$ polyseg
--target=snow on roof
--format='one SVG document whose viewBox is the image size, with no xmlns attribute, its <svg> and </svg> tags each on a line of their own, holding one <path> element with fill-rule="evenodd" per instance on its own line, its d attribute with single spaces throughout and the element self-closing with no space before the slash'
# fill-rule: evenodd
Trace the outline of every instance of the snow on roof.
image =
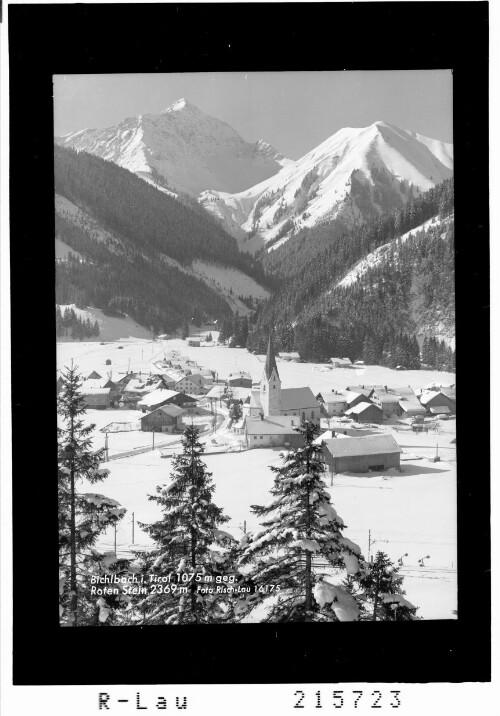
<svg viewBox="0 0 500 716">
<path fill-rule="evenodd" d="M 449 399 L 456 402 L 456 389 L 454 388 L 447 388 L 443 387 L 440 392 L 447 397 Z"/>
<path fill-rule="evenodd" d="M 335 363 L 343 363 L 349 365 L 353 364 L 352 363 L 352 361 L 347 357 L 343 358 L 339 358 L 334 357 L 330 358 L 330 362 Z"/>
<path fill-rule="evenodd" d="M 436 407 L 431 407 L 429 411 L 433 414 L 448 414 L 452 411 L 446 406 L 438 406 Z"/>
<path fill-rule="evenodd" d="M 401 407 L 405 412 L 412 411 L 419 411 L 423 413 L 425 412 L 425 408 L 421 404 L 416 396 L 411 396 L 405 395 L 407 396 L 403 396 L 399 403 Z"/>
<path fill-rule="evenodd" d="M 256 390 L 252 390 L 250 396 L 250 407 L 252 407 L 261 408 L 260 395 L 260 391 Z"/>
<path fill-rule="evenodd" d="M 326 450 L 334 457 L 353 457 L 365 455 L 372 455 L 390 453 L 402 453 L 403 451 L 394 439 L 392 435 L 374 435 L 362 437 L 350 437 L 347 439 L 340 439 L 336 438 L 324 441 Z"/>
<path fill-rule="evenodd" d="M 356 414 L 358 415 L 365 411 L 366 409 L 371 407 L 379 411 L 381 411 L 380 407 L 371 403 L 363 401 L 359 403 L 355 406 L 351 408 L 346 411 L 346 415 L 351 414 Z"/>
<path fill-rule="evenodd" d="M 232 387 L 228 392 L 233 399 L 241 400 L 245 401 L 250 396 L 251 392 L 251 388 L 239 387 Z"/>
<path fill-rule="evenodd" d="M 376 399 L 382 403 L 390 403 L 399 402 L 403 396 L 390 392 L 381 391 L 376 393 Z"/>
<path fill-rule="evenodd" d="M 234 372 L 230 373 L 228 379 L 237 379 L 239 378 L 252 379 L 250 374 L 248 373 L 250 372 L 242 371 L 236 371 L 238 372 Z"/>
<path fill-rule="evenodd" d="M 292 434 L 296 431 L 293 429 L 299 426 L 300 421 L 297 416 L 271 416 L 262 420 L 259 418 L 251 418 L 247 417 L 245 425 L 247 434 L 263 434 L 270 435 L 279 434 L 283 435 Z"/>
<path fill-rule="evenodd" d="M 102 378 L 100 379 L 88 379 L 84 381 L 80 389 L 80 392 L 85 392 L 91 389 L 98 388 L 105 388 L 110 381 L 108 378 Z"/>
<path fill-rule="evenodd" d="M 146 379 L 136 378 L 130 380 L 125 387 L 124 392 L 142 392 L 146 393 L 151 392 L 157 389 L 160 385 L 162 381 L 154 381 L 147 385 Z"/>
<path fill-rule="evenodd" d="M 359 391 L 353 391 L 349 389 L 344 393 L 346 400 L 346 402 L 349 404 L 353 402 L 353 401 L 361 396 L 368 398 L 371 391 L 367 391 L 368 394 L 364 394 L 363 392 Z"/>
<path fill-rule="evenodd" d="M 312 391 L 309 387 L 304 387 L 298 388 L 281 389 L 281 406 L 283 410 L 317 407 L 319 408 L 319 404 Z"/>
<path fill-rule="evenodd" d="M 442 391 L 435 391 L 429 390 L 422 392 L 422 393 L 420 397 L 420 401 L 422 405 L 426 405 L 432 400 L 438 397 L 438 396 L 442 396 L 446 397 Z"/>
<path fill-rule="evenodd" d="M 214 385 L 209 391 L 206 395 L 205 397 L 210 398 L 219 398 L 225 393 L 226 387 L 222 385 Z"/>
<path fill-rule="evenodd" d="M 175 405 L 166 405 L 160 407 L 145 415 L 139 418 L 141 421 L 153 414 L 161 411 L 166 414 L 172 417 L 177 417 L 185 412 L 183 408 Z"/>
<path fill-rule="evenodd" d="M 180 395 L 180 392 L 164 389 L 157 389 L 144 396 L 138 403 L 138 406 L 146 407 L 155 405 L 163 401 L 169 400 L 175 396 Z"/>
<path fill-rule="evenodd" d="M 85 390 L 82 394 L 85 396 L 90 395 L 94 396 L 98 396 L 100 395 L 102 396 L 107 395 L 111 392 L 111 388 L 99 388 L 95 387 L 97 388 L 89 388 Z"/>
<path fill-rule="evenodd" d="M 365 397 L 369 397 L 375 388 L 376 387 L 384 387 L 382 386 L 365 386 L 367 385 L 359 386 L 354 386 L 350 385 L 352 386 L 347 386 L 347 390 L 351 392 L 359 395 L 363 395 Z"/>
<path fill-rule="evenodd" d="M 339 393 L 327 393 L 323 399 L 326 404 L 347 403 L 348 399 L 347 395 Z"/>
</svg>

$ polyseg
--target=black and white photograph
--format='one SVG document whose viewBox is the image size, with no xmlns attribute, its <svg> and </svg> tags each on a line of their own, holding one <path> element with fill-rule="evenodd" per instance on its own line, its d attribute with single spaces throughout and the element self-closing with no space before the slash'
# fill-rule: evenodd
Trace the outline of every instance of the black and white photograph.
<svg viewBox="0 0 500 716">
<path fill-rule="evenodd" d="M 452 71 L 420 71 L 82 75 L 54 76 L 54 154 L 60 564 L 60 618 L 62 626 L 113 626 L 275 622 L 396 621 L 457 619 L 456 486 L 456 416 Z"/>
<path fill-rule="evenodd" d="M 56 716 L 72 701 L 81 712 L 181 708 L 197 713 L 284 713 L 303 708 L 442 711 L 431 687 L 464 709 L 481 711 L 490 669 L 490 500 L 488 3 L 366 3 L 9 4 L 9 247 L 2 247 L 11 282 L 2 281 L 2 335 L 10 340 L 9 363 L 2 356 L 2 396 L 12 420 L 2 432 L 2 491 L 2 556 L 13 577 L 2 589 L 2 626 L 8 637 L 12 610 L 12 668 L 11 713 L 30 713 L 28 700 L 14 704 L 17 687 L 48 705 L 50 688 L 63 694 L 51 702 Z M 281 692 L 280 710 L 271 709 L 258 685 Z M 209 688 L 226 684 L 235 688 L 227 698 Z M 465 681 L 479 687 L 463 696 Z"/>
</svg>

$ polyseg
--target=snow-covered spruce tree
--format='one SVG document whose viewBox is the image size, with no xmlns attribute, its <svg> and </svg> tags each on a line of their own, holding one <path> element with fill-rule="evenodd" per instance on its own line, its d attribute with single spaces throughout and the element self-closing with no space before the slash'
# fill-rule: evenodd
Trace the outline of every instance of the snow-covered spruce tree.
<svg viewBox="0 0 500 716">
<path fill-rule="evenodd" d="M 275 473 L 274 487 L 270 490 L 274 498 L 265 506 L 252 506 L 252 511 L 260 520 L 261 530 L 251 535 L 242 549 L 240 568 L 253 583 L 261 602 L 265 603 L 265 618 L 261 621 L 272 622 L 295 621 L 332 621 L 357 619 L 358 609 L 355 600 L 341 587 L 330 584 L 331 577 L 313 565 L 315 557 L 335 567 L 346 568 L 349 574 L 358 572 L 359 547 L 341 534 L 345 526 L 332 505 L 326 485 L 322 478 L 325 468 L 321 458 L 322 446 L 315 441 L 320 429 L 310 421 L 303 421 L 297 430 L 303 437 L 303 446 L 283 454 L 283 467 L 270 467 Z M 257 602 L 252 598 L 248 606 L 252 610 Z M 237 607 L 241 615 L 245 611 L 243 603 Z"/>
<path fill-rule="evenodd" d="M 71 626 L 107 623 L 112 610 L 111 601 L 117 606 L 116 599 L 107 601 L 90 596 L 90 580 L 92 575 L 111 573 L 126 566 L 124 561 L 99 553 L 93 548 L 99 535 L 122 518 L 126 511 L 114 500 L 97 493 L 80 493 L 77 486 L 85 480 L 91 483 L 101 482 L 109 475 L 108 471 L 100 468 L 104 450 L 92 451 L 91 434 L 95 426 L 85 424 L 83 417 L 86 411 L 85 401 L 80 391 L 82 380 L 74 367 L 62 373 L 62 385 L 58 397 L 58 506 L 60 579 L 59 584 L 61 625 Z"/>
<path fill-rule="evenodd" d="M 356 600 L 360 609 L 360 621 L 410 621 L 420 619 L 416 615 L 417 608 L 403 596 L 407 593 L 402 589 L 403 577 L 399 575 L 399 570 L 384 552 L 378 551 L 373 562 L 362 562 L 360 570 L 357 574 L 348 576 L 343 584 L 347 590 Z"/>
<path fill-rule="evenodd" d="M 231 559 L 233 538 L 227 533 L 219 529 L 219 525 L 230 520 L 212 500 L 215 487 L 202 459 L 204 446 L 199 440 L 199 429 L 194 426 L 187 426 L 182 439 L 183 452 L 173 459 L 172 483 L 157 487 L 157 494 L 147 496 L 159 505 L 163 513 L 162 518 L 154 523 L 140 525 L 156 543 L 156 549 L 142 555 L 144 581 L 154 585 L 154 578 L 170 579 L 169 583 L 161 582 L 163 589 L 152 588 L 146 598 L 136 601 L 137 622 L 148 624 L 176 624 L 224 621 L 229 617 L 228 597 L 219 594 L 199 593 L 198 588 L 203 585 L 214 586 L 213 582 L 196 582 L 196 576 L 213 577 L 231 572 Z"/>
</svg>

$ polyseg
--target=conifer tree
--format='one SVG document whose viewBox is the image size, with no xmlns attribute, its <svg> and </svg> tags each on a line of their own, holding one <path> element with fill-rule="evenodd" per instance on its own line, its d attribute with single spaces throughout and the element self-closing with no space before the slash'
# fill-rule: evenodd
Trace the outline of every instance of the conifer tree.
<svg viewBox="0 0 500 716">
<path fill-rule="evenodd" d="M 399 575 L 399 568 L 394 565 L 386 554 L 379 550 L 374 561 L 370 563 L 363 562 L 360 570 L 357 574 L 348 576 L 344 583 L 345 587 L 356 600 L 360 609 L 360 621 L 410 621 L 418 618 L 416 614 L 417 608 L 403 596 L 407 593 L 402 589 L 403 577 Z"/>
<path fill-rule="evenodd" d="M 80 391 L 82 380 L 76 368 L 71 368 L 62 373 L 62 386 L 58 396 L 58 503 L 60 582 L 59 586 L 61 623 L 70 626 L 92 622 L 97 608 L 101 622 L 104 612 L 108 616 L 109 610 L 105 603 L 97 604 L 97 600 L 89 600 L 90 575 L 105 570 L 113 564 L 118 567 L 116 558 L 111 560 L 93 549 L 99 535 L 123 518 L 125 511 L 116 501 L 97 493 L 80 493 L 77 488 L 82 481 L 96 483 L 105 480 L 109 472 L 99 467 L 104 455 L 104 450 L 93 451 L 91 435 L 95 425 L 85 424 L 84 417 L 86 410 L 85 402 Z"/>
<path fill-rule="evenodd" d="M 205 575 L 209 584 L 209 578 L 224 572 L 227 566 L 228 550 L 234 540 L 229 534 L 219 529 L 219 525 L 230 520 L 212 500 L 215 487 L 202 459 L 204 446 L 199 440 L 199 429 L 194 426 L 188 426 L 182 438 L 183 452 L 174 458 L 171 484 L 157 486 L 157 495 L 149 495 L 149 499 L 157 503 L 163 512 L 162 518 L 156 522 L 139 525 L 151 536 L 157 548 L 143 556 L 143 570 L 146 578 L 156 575 L 172 575 L 168 590 L 161 593 L 154 592 L 136 604 L 146 624 L 165 624 L 205 623 L 224 620 L 227 598 L 216 594 L 199 594 L 196 574 Z"/>
<path fill-rule="evenodd" d="M 347 567 L 348 573 L 356 573 L 359 568 L 358 563 L 359 547 L 343 536 L 344 522 L 336 513 L 322 477 L 325 468 L 321 458 L 321 446 L 314 442 L 320 429 L 309 421 L 302 421 L 298 431 L 302 437 L 303 446 L 283 454 L 283 467 L 271 467 L 275 475 L 274 486 L 271 490 L 272 501 L 264 506 L 252 506 L 252 511 L 260 519 L 261 529 L 249 538 L 242 552 L 240 563 L 246 574 L 257 586 L 257 593 L 268 609 L 264 621 L 271 622 L 294 621 L 335 621 L 340 618 L 356 619 L 357 607 L 352 598 L 340 587 L 335 587 L 324 580 L 313 565 L 314 558 L 318 557 L 334 566 Z M 337 613 L 343 600 L 341 618 Z M 275 585 L 271 592 L 268 585 Z M 254 601 L 248 606 L 254 608 Z"/>
</svg>

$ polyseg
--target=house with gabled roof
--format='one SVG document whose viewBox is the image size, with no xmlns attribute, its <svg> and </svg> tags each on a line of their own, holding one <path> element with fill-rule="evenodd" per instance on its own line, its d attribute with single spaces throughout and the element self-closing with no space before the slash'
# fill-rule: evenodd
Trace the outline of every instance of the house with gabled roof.
<svg viewBox="0 0 500 716">
<path fill-rule="evenodd" d="M 323 440 L 323 459 L 330 472 L 336 473 L 349 472 L 360 472 L 377 471 L 400 467 L 400 458 L 402 450 L 395 440 L 392 435 L 373 435 L 362 437 L 346 437 L 342 439 L 336 438 Z"/>
</svg>

